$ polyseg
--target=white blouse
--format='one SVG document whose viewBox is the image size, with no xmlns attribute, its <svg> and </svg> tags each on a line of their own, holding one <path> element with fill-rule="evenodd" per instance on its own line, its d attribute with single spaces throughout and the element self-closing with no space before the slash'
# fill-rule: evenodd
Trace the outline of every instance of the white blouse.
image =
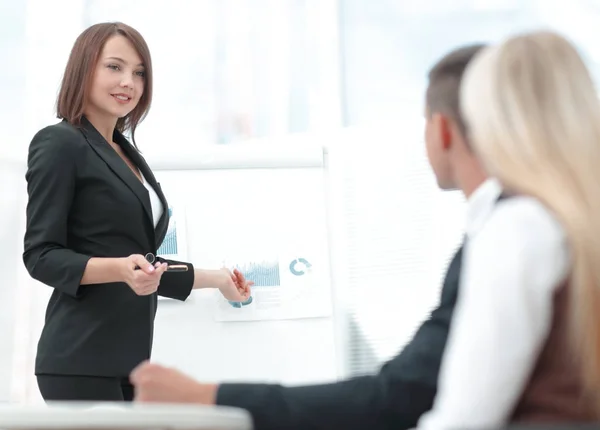
<svg viewBox="0 0 600 430">
<path fill-rule="evenodd" d="M 140 175 L 142 176 L 144 186 L 145 186 L 149 193 L 153 218 L 153 222 L 155 229 L 163 214 L 164 210 L 162 203 L 159 198 L 157 193 L 151 185 L 147 181 L 143 174 L 140 171 Z"/>
</svg>

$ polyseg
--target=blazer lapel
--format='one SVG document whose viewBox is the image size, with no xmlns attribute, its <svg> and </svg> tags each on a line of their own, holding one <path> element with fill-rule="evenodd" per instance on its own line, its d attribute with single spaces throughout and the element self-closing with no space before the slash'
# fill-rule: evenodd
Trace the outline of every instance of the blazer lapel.
<svg viewBox="0 0 600 430">
<path fill-rule="evenodd" d="M 153 226 L 153 218 L 150 200 L 148 192 L 145 187 L 121 157 L 85 117 L 82 117 L 82 130 L 88 142 L 92 148 L 105 162 L 108 166 L 134 194 L 139 199 L 150 222 Z M 123 140 L 127 140 L 116 130 L 113 139 L 119 139 L 117 143 L 122 147 L 131 158 L 134 163 L 139 166 L 137 159 L 131 157 L 131 152 L 128 147 L 129 143 L 123 146 Z"/>
<path fill-rule="evenodd" d="M 123 140 L 119 143 L 128 156 L 138 167 L 151 187 L 155 190 L 163 206 L 163 213 L 155 228 L 156 246 L 158 248 L 164 239 L 167 232 L 169 219 L 169 210 L 168 203 L 164 194 L 152 171 L 146 161 L 140 154 L 126 139 L 122 138 Z"/>
</svg>

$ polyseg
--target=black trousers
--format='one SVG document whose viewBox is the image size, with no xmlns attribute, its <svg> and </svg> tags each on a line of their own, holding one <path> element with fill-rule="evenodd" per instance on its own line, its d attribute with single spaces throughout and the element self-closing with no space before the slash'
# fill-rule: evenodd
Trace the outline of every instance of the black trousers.
<svg viewBox="0 0 600 430">
<path fill-rule="evenodd" d="M 86 376 L 58 375 L 36 375 L 39 389 L 44 401 L 132 401 L 134 396 L 134 389 L 127 377 L 121 378 Z"/>
</svg>

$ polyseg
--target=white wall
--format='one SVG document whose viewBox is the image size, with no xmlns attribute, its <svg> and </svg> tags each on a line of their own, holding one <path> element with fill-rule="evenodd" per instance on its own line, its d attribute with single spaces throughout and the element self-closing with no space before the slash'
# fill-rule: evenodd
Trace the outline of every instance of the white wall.
<svg viewBox="0 0 600 430">
<path fill-rule="evenodd" d="M 3 67 L 0 68 L 0 85 L 2 89 L 2 100 L 0 104 L 0 127 L 2 134 L 0 141 L 0 199 L 3 208 L 0 212 L 0 271 L 3 275 L 0 284 L 0 367 L 0 402 L 8 400 L 10 393 L 11 370 L 14 358 L 10 353 L 14 339 L 15 312 L 14 301 L 17 284 L 15 265 L 21 264 L 19 255 L 15 252 L 21 239 L 19 236 L 18 223 L 22 192 L 18 178 L 21 173 L 21 165 L 14 162 L 16 149 L 21 144 L 24 120 L 25 101 L 23 96 L 25 92 L 26 72 L 24 52 L 22 48 L 25 42 L 26 3 L 7 0 L 0 0 L 0 55 Z"/>
<path fill-rule="evenodd" d="M 77 34 L 82 30 L 81 0 L 30 0 L 13 2 L 9 0 L 0 0 L 0 54 L 3 66 L 0 70 L 0 84 L 2 95 L 0 106 L 0 127 L 2 134 L 0 141 L 0 197 L 3 209 L 0 213 L 0 268 L 3 274 L 0 286 L 0 402 L 6 401 L 10 398 L 23 398 L 32 379 L 26 384 L 20 379 L 22 373 L 14 369 L 24 369 L 32 366 L 29 352 L 36 342 L 39 320 L 29 321 L 29 310 L 32 303 L 45 302 L 45 289 L 28 281 L 21 258 L 24 223 L 25 188 L 24 177 L 27 145 L 36 130 L 54 121 L 53 107 L 63 68 L 71 46 Z M 64 26 L 54 18 L 69 24 Z M 20 383 L 14 384 L 15 377 Z"/>
<path fill-rule="evenodd" d="M 20 250 L 22 246 L 22 225 L 24 206 L 23 180 L 22 182 L 23 167 L 21 163 L 9 160 L 0 160 L 0 183 L 2 187 L 2 211 L 0 211 L 0 273 L 2 273 L 2 280 L 0 284 L 0 345 L 2 345 L 0 355 L 0 402 L 9 401 L 13 367 L 16 363 L 13 352 L 16 341 L 15 332 L 18 313 L 16 309 L 17 291 L 19 284 L 19 268 L 23 266 Z"/>
</svg>

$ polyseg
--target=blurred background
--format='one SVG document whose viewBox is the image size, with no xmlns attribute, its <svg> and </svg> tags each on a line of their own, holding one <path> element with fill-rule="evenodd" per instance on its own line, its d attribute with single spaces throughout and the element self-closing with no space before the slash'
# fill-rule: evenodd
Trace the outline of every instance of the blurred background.
<svg viewBox="0 0 600 430">
<path fill-rule="evenodd" d="M 133 26 L 143 34 L 151 48 L 155 68 L 156 90 L 151 116 L 139 131 L 146 153 L 159 151 L 166 123 L 175 127 L 177 137 L 170 139 L 174 147 L 190 145 L 187 137 L 194 134 L 194 145 L 227 144 L 241 140 L 371 123 L 395 123 L 407 116 L 418 116 L 428 67 L 441 55 L 453 47 L 469 42 L 496 40 L 508 34 L 530 28 L 547 27 L 561 30 L 577 42 L 597 74 L 600 49 L 594 42 L 600 2 L 593 0 L 423 0 L 416 2 L 401 0 L 165 0 L 1 0 L 0 5 L 0 50 L 4 65 L 1 77 L 3 99 L 1 120 L 5 130 L 19 133 L 20 149 L 8 144 L 10 153 L 21 153 L 33 128 L 52 120 L 52 108 L 58 84 L 74 38 L 86 27 L 97 22 L 120 20 Z"/>
<path fill-rule="evenodd" d="M 168 152 L 193 153 L 206 146 L 263 143 L 281 152 L 281 146 L 304 141 L 325 146 L 332 159 L 329 179 L 335 193 L 332 198 L 338 270 L 336 299 L 339 339 L 339 377 L 370 372 L 397 352 L 436 301 L 443 269 L 461 237 L 464 203 L 460 194 L 438 192 L 425 157 L 423 145 L 423 96 L 429 67 L 446 52 L 465 43 L 495 41 L 515 32 L 543 28 L 559 30 L 579 46 L 596 80 L 600 72 L 599 44 L 600 0 L 126 0 L 0 0 L 0 102 L 2 202 L 21 208 L 20 190 L 24 184 L 5 173 L 24 164 L 29 142 L 38 129 L 56 121 L 53 109 L 60 79 L 75 37 L 87 26 L 104 21 L 123 21 L 140 31 L 150 46 L 154 64 L 155 88 L 152 110 L 135 137 L 145 156 L 156 159 Z M 21 275 L 5 278 L 0 288 L 0 337 L 5 340 L 0 357 L 0 368 L 15 370 L 10 376 L 13 386 L 28 376 L 39 328 L 28 315 L 44 313 L 34 296 L 19 296 L 18 283 Z M 6 249 L 22 249 L 22 237 L 10 237 L 23 218 L 6 212 L 0 241 Z M 22 265 L 20 251 L 14 251 L 1 264 Z"/>
</svg>

